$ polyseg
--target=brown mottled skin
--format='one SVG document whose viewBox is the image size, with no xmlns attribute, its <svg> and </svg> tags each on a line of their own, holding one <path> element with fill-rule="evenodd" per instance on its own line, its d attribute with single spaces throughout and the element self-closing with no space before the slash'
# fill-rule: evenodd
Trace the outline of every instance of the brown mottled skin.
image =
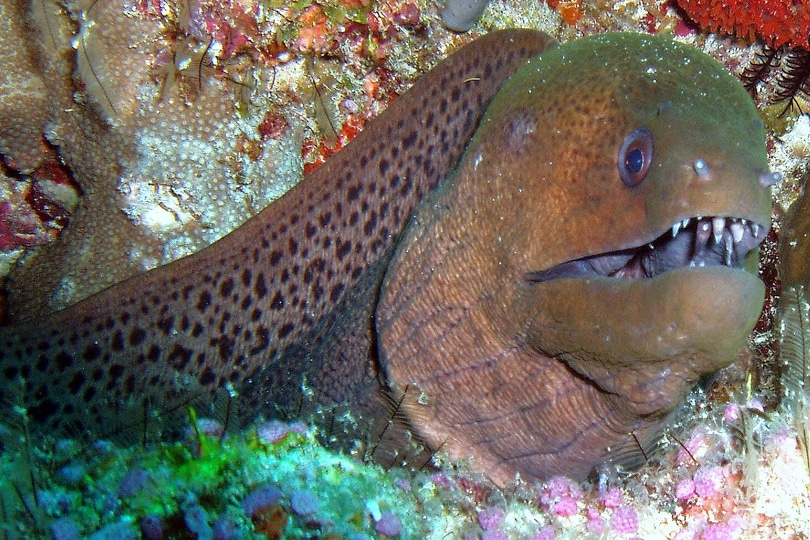
<svg viewBox="0 0 810 540">
<path fill-rule="evenodd" d="M 810 383 L 810 304 L 807 299 L 810 288 L 810 205 L 810 196 L 805 183 L 799 196 L 790 207 L 782 225 L 779 237 L 778 266 L 781 289 L 778 301 L 777 332 L 779 339 L 779 368 L 781 388 L 782 406 L 793 414 L 794 424 L 800 440 L 800 446 L 806 465 L 810 467 L 810 433 L 807 426 L 808 394 L 807 388 Z"/>
<path fill-rule="evenodd" d="M 664 39 L 615 34 L 554 47 L 553 40 L 538 32 L 514 30 L 487 35 L 454 55 L 421 80 L 341 152 L 261 214 L 204 251 L 114 287 L 49 318 L 3 329 L 0 335 L 0 388 L 4 402 L 25 407 L 34 433 L 103 433 L 130 422 L 146 432 L 169 423 L 152 419 L 201 396 L 241 418 L 323 414 L 324 433 L 344 442 L 365 437 L 376 460 L 400 459 L 406 426 L 431 448 L 442 447 L 505 484 L 517 472 L 533 478 L 565 473 L 582 478 L 608 458 L 632 465 L 640 459 L 637 444 L 649 446 L 698 377 L 729 364 L 743 348 L 763 302 L 763 286 L 749 270 L 770 217 L 763 129 L 743 88 L 707 56 Z M 745 219 L 744 234 L 731 251 L 731 229 L 722 229 L 717 246 L 699 231 L 700 215 Z M 641 127 L 650 146 L 622 146 Z M 689 217 L 692 224 L 670 243 L 672 225 Z M 545 49 L 544 53 L 503 84 L 515 70 Z M 704 262 L 707 268 L 687 268 L 690 259 Z"/>
<path fill-rule="evenodd" d="M 806 184 L 796 201 L 791 205 L 780 232 L 779 251 L 779 276 L 783 288 L 801 286 L 810 287 L 810 237 L 810 197 Z"/>
<path fill-rule="evenodd" d="M 638 446 L 649 447 L 698 378 L 728 365 L 743 349 L 762 306 L 764 289 L 755 275 L 738 267 L 756 262 L 756 249 L 742 255 L 733 268 L 693 252 L 695 231 L 672 238 L 672 225 L 695 216 L 739 217 L 761 224 L 747 246 L 754 248 L 765 235 L 771 207 L 763 131 L 756 110 L 738 82 L 706 56 L 664 40 L 624 34 L 582 39 L 548 51 L 512 77 L 493 101 L 456 172 L 418 210 L 388 269 L 376 315 L 382 362 L 395 395 L 405 392 L 404 407 L 423 440 L 456 456 L 472 456 L 477 466 L 501 481 L 515 476 L 543 477 L 561 473 L 581 478 L 607 457 L 630 465 L 643 459 Z M 647 253 L 648 279 L 639 279 L 632 260 L 609 278 L 587 271 L 581 276 L 538 279 L 548 270 L 572 260 L 649 244 L 657 245 Z M 616 165 L 623 141 L 638 128 L 648 129 L 653 139 L 652 164 L 646 176 L 632 188 L 623 183 Z M 692 257 L 706 268 L 688 268 Z M 714 239 L 706 245 L 717 255 Z"/>
</svg>

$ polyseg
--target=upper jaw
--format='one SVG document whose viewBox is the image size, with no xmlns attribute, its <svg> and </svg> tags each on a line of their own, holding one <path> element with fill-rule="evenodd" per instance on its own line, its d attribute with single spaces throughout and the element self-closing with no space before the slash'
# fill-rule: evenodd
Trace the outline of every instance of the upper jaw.
<svg viewBox="0 0 810 540">
<path fill-rule="evenodd" d="M 767 234 L 768 227 L 745 218 L 693 216 L 674 223 L 666 231 L 645 244 L 632 248 L 609 252 L 568 261 L 548 269 L 527 274 L 527 279 L 532 282 L 541 282 L 563 278 L 611 277 L 618 279 L 630 279 L 651 278 L 672 269 L 686 267 L 725 266 L 740 269 L 747 254 L 758 247 Z"/>
</svg>

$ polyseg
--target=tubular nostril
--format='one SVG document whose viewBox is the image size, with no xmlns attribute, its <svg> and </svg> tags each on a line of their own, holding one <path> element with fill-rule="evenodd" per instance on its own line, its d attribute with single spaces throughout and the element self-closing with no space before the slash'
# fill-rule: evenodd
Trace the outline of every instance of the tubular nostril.
<svg viewBox="0 0 810 540">
<path fill-rule="evenodd" d="M 698 177 L 705 179 L 708 177 L 710 173 L 708 164 L 702 159 L 698 157 L 693 164 L 693 168 Z"/>
<path fill-rule="evenodd" d="M 774 185 L 780 181 L 782 177 L 781 173 L 775 172 L 771 172 L 766 170 L 759 173 L 759 182 L 762 187 L 770 187 Z"/>
<path fill-rule="evenodd" d="M 778 180 L 780 175 L 777 173 L 773 173 L 767 170 L 761 172 L 758 178 L 759 182 L 762 187 L 769 187 L 775 184 Z"/>
</svg>

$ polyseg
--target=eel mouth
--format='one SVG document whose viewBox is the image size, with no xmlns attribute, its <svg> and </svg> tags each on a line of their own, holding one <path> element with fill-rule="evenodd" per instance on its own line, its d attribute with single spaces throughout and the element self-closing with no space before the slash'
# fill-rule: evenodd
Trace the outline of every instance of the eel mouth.
<svg viewBox="0 0 810 540">
<path fill-rule="evenodd" d="M 555 279 L 570 278 L 610 277 L 620 279 L 636 279 L 653 278 L 669 270 L 685 267 L 723 266 L 733 268 L 741 268 L 746 255 L 758 247 L 767 234 L 769 228 L 744 218 L 710 217 L 697 216 L 674 223 L 669 230 L 642 246 L 590 256 L 562 263 L 549 269 L 528 274 L 529 281 L 538 283 Z"/>
</svg>

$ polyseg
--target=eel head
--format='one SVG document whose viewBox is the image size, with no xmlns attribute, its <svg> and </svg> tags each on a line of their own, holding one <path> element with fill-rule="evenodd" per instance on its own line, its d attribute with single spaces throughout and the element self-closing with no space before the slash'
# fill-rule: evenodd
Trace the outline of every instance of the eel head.
<svg viewBox="0 0 810 540">
<path fill-rule="evenodd" d="M 634 467 L 657 441 L 670 416 L 701 377 L 728 365 L 744 350 L 763 303 L 764 287 L 757 277 L 758 246 L 768 232 L 771 208 L 769 187 L 777 177 L 767 169 L 763 127 L 752 101 L 737 80 L 707 55 L 664 38 L 631 34 L 609 34 L 576 40 L 547 51 L 516 73 L 497 94 L 456 172 L 415 215 L 387 273 L 376 312 L 381 366 L 393 394 L 400 399 L 416 432 L 432 447 L 441 447 L 456 457 L 467 457 L 502 484 L 516 475 L 541 478 L 562 473 L 582 479 L 607 460 Z"/>
</svg>

